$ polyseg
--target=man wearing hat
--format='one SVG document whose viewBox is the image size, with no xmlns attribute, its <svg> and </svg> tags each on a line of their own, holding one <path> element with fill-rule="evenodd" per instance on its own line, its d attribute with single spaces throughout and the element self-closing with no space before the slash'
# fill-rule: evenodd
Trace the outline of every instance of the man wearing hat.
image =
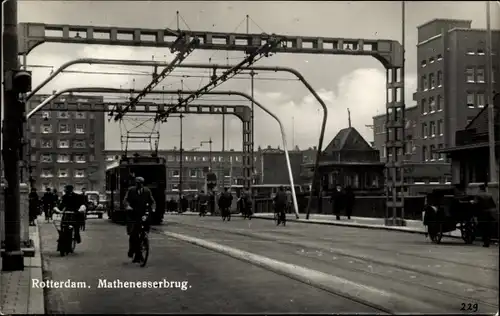
<svg viewBox="0 0 500 316">
<path fill-rule="evenodd" d="M 59 208 L 64 211 L 62 221 L 70 224 L 74 227 L 75 233 L 75 238 L 77 243 L 81 243 L 80 228 L 80 213 L 82 208 L 85 204 L 84 197 L 74 192 L 73 189 L 74 189 L 72 185 L 67 185 L 64 190 L 65 190 L 65 194 L 62 196 L 61 201 Z"/>
<path fill-rule="evenodd" d="M 144 178 L 140 177 L 136 177 L 135 180 L 136 185 L 129 188 L 124 199 L 124 203 L 127 211 L 127 232 L 129 236 L 129 244 L 128 257 L 130 258 L 134 257 L 134 262 L 139 262 L 141 255 L 139 247 L 139 235 L 142 216 L 151 209 L 153 213 L 155 210 L 156 204 L 151 191 L 146 187 L 144 185 Z"/>
</svg>

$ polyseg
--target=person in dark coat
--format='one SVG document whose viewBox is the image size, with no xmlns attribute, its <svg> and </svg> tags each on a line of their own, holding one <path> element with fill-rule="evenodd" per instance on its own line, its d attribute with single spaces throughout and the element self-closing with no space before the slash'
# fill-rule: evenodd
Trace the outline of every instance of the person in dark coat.
<svg viewBox="0 0 500 316">
<path fill-rule="evenodd" d="M 29 225 L 31 226 L 35 226 L 35 221 L 38 216 L 40 213 L 40 203 L 38 194 L 36 188 L 31 188 L 31 192 L 30 192 L 28 197 L 29 199 Z"/>
<path fill-rule="evenodd" d="M 345 202 L 345 206 L 346 216 L 350 219 L 355 202 L 355 196 L 351 186 L 347 186 L 345 190 L 345 196 L 344 194 Z"/>
<path fill-rule="evenodd" d="M 130 187 L 127 192 L 124 201 L 127 211 L 127 232 L 129 235 L 129 242 L 128 257 L 130 258 L 134 257 L 134 262 L 140 262 L 142 255 L 140 251 L 139 236 L 142 218 L 150 209 L 154 213 L 156 208 L 156 203 L 150 190 L 150 189 L 144 186 L 144 178 L 140 177 L 136 177 L 136 186 Z"/>
<path fill-rule="evenodd" d="M 332 193 L 330 200 L 333 210 L 333 214 L 335 214 L 337 220 L 340 220 L 340 214 L 342 210 L 343 210 L 345 206 L 344 201 L 344 193 L 341 186 L 339 185 L 338 184 Z"/>
<path fill-rule="evenodd" d="M 81 243 L 80 227 L 81 219 L 80 209 L 85 205 L 85 200 L 83 196 L 74 192 L 72 184 L 65 187 L 65 193 L 62 197 L 59 205 L 60 211 L 63 211 L 62 215 L 61 224 L 65 224 L 72 225 L 74 229 L 75 233 L 75 239 L 77 243 Z"/>
<path fill-rule="evenodd" d="M 183 213 L 187 211 L 189 202 L 186 196 L 182 195 L 181 200 L 180 198 L 179 208 L 179 212 Z"/>
<path fill-rule="evenodd" d="M 42 203 L 45 216 L 45 220 L 48 222 L 52 219 L 52 211 L 55 206 L 56 208 L 56 196 L 52 193 L 50 188 L 46 188 L 46 192 L 44 194 L 42 198 Z"/>
</svg>

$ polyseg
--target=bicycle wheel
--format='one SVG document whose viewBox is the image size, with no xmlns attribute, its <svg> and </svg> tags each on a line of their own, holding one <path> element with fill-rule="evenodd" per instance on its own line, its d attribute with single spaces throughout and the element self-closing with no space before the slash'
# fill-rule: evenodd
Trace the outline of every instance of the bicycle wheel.
<svg viewBox="0 0 500 316">
<path fill-rule="evenodd" d="M 76 247 L 77 242 L 76 241 L 76 233 L 73 229 L 72 232 L 71 239 L 70 250 L 69 252 L 73 254 Z"/>
<path fill-rule="evenodd" d="M 281 219 L 283 226 L 286 226 L 286 215 L 284 212 L 282 215 L 282 219 Z"/>
<path fill-rule="evenodd" d="M 144 234 L 143 238 L 141 238 L 141 242 L 140 247 L 141 247 L 140 252 L 141 250 L 141 256 L 140 267 L 144 267 L 146 265 L 149 255 L 149 242 L 147 234 Z"/>
</svg>

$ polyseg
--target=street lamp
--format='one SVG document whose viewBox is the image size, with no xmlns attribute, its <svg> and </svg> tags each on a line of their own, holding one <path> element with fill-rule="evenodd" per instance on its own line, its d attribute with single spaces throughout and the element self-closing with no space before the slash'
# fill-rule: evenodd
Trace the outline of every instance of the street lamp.
<svg viewBox="0 0 500 316">
<path fill-rule="evenodd" d="M 200 147 L 204 146 L 202 145 L 208 143 L 209 145 L 209 171 L 212 171 L 212 142 L 211 136 L 208 141 L 201 141 L 200 143 Z"/>
</svg>

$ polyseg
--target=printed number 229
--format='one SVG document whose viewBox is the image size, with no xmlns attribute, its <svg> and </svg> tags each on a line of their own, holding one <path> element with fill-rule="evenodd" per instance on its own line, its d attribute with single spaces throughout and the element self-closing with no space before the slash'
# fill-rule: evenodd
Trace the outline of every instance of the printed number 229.
<svg viewBox="0 0 500 316">
<path fill-rule="evenodd" d="M 477 312 L 478 310 L 478 305 L 477 303 L 471 304 L 473 303 L 461 303 L 461 310 L 464 311 L 468 311 Z"/>
</svg>

